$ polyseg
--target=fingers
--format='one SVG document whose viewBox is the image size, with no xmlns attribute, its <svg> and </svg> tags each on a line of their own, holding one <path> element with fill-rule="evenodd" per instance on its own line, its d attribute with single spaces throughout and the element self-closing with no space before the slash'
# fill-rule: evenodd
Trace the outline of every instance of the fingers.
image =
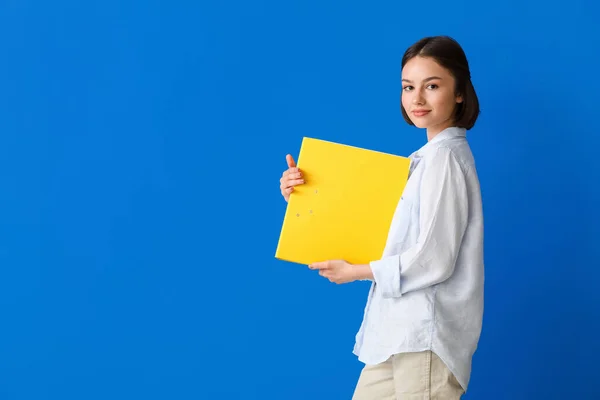
<svg viewBox="0 0 600 400">
<path fill-rule="evenodd" d="M 297 167 L 294 158 L 289 154 L 286 155 L 286 160 L 288 168 L 282 175 L 280 179 L 280 190 L 286 201 L 288 200 L 290 195 L 294 190 L 294 186 L 300 185 L 305 183 L 302 172 Z"/>
<path fill-rule="evenodd" d="M 291 169 L 286 171 L 280 179 L 280 188 L 282 192 L 287 193 L 291 193 L 294 186 L 300 185 L 305 183 L 302 173 L 300 171 L 296 172 L 290 172 L 295 169 Z"/>
<path fill-rule="evenodd" d="M 325 269 L 327 270 L 319 270 L 319 275 L 333 283 L 341 283 L 336 278 L 334 274 L 331 270 Z"/>
<path fill-rule="evenodd" d="M 304 183 L 304 179 L 291 179 L 293 180 L 288 180 L 286 183 L 286 187 L 291 187 L 302 184 Z"/>
<path fill-rule="evenodd" d="M 292 168 L 296 167 L 296 164 L 293 158 L 290 154 L 288 154 L 286 155 L 286 159 L 288 167 L 288 168 Z"/>
<path fill-rule="evenodd" d="M 294 191 L 295 190 L 294 187 L 290 187 L 288 188 L 282 188 L 281 191 L 282 194 L 286 200 L 286 202 L 289 198 L 289 197 Z"/>
<path fill-rule="evenodd" d="M 327 261 L 323 261 L 325 262 L 316 262 L 309 265 L 310 270 L 311 269 L 324 270 L 329 269 L 330 265 L 331 264 Z"/>
<path fill-rule="evenodd" d="M 333 283 L 341 283 L 335 270 L 333 264 L 329 261 L 322 262 L 316 262 L 309 265 L 309 269 L 318 270 L 318 274 Z"/>
<path fill-rule="evenodd" d="M 282 192 L 286 192 L 291 193 L 293 190 L 294 186 L 304 184 L 304 180 L 293 180 L 289 181 L 286 181 L 282 183 L 281 182 L 280 188 Z"/>
<path fill-rule="evenodd" d="M 300 171 L 300 169 L 296 167 L 292 167 L 294 168 L 290 168 L 284 171 L 282 175 L 282 179 L 284 179 L 288 177 L 288 176 L 295 177 L 301 177 L 302 175 L 302 171 Z"/>
<path fill-rule="evenodd" d="M 287 170 L 285 171 L 280 179 L 280 182 L 284 183 L 283 182 L 290 179 L 302 179 L 303 177 L 302 172 L 296 169 L 293 170 Z"/>
</svg>

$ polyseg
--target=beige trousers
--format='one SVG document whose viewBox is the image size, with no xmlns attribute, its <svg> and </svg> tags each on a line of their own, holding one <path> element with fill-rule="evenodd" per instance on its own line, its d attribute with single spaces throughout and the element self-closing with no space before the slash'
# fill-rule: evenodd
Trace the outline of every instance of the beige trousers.
<svg viewBox="0 0 600 400">
<path fill-rule="evenodd" d="M 454 376 L 436 354 L 430 351 L 397 354 L 381 364 L 365 366 L 361 373 L 352 400 L 459 400 L 464 392 L 462 388 Z"/>
</svg>

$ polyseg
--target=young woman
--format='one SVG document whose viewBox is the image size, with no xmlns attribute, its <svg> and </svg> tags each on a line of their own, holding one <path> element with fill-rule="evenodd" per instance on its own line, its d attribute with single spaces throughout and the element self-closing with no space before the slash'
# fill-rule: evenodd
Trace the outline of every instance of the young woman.
<svg viewBox="0 0 600 400">
<path fill-rule="evenodd" d="M 354 393 L 354 400 L 403 399 L 459 399 L 467 389 L 471 373 L 472 357 L 477 347 L 482 325 L 484 284 L 483 241 L 483 220 L 480 187 L 473 156 L 465 132 L 473 127 L 479 114 L 479 103 L 471 80 L 468 62 L 460 45 L 448 36 L 425 37 L 407 49 L 402 60 L 402 84 L 401 111 L 407 123 L 426 130 L 427 143 L 412 155 L 409 179 L 393 218 L 382 258 L 365 265 L 352 265 L 342 260 L 332 260 L 315 263 L 308 266 L 332 282 L 345 283 L 360 280 L 372 280 L 362 323 L 356 337 L 354 352 L 365 365 L 360 375 Z M 282 194 L 287 202 L 295 186 L 305 182 L 291 155 L 287 155 L 288 168 L 280 180 Z M 394 185 L 394 174 L 390 170 L 390 184 Z"/>
</svg>

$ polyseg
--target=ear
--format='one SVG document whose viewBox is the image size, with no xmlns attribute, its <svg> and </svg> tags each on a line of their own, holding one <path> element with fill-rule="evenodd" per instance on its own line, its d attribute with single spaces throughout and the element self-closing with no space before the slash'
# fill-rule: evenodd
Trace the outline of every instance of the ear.
<svg viewBox="0 0 600 400">
<path fill-rule="evenodd" d="M 456 99 L 456 103 L 462 103 L 463 101 L 463 96 L 461 94 L 457 94 Z"/>
</svg>

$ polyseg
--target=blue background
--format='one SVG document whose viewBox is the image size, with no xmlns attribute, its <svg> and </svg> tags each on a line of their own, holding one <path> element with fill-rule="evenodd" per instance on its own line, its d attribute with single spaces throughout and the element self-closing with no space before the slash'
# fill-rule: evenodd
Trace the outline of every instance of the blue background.
<svg viewBox="0 0 600 400">
<path fill-rule="evenodd" d="M 408 156 L 425 142 L 425 133 L 405 124 L 399 110 L 400 62 L 404 49 L 423 36 L 445 34 L 455 37 L 467 52 L 483 113 L 469 135 L 481 178 L 486 221 L 486 299 L 484 328 L 473 366 L 472 383 L 464 399 L 599 399 L 597 372 L 600 353 L 599 224 L 598 96 L 600 92 L 598 6 L 593 1 L 545 2 L 432 1 L 428 3 L 313 1 L 196 2 L 137 1 L 37 2 L 2 1 L 0 13 L 0 399 L 349 399 L 362 366 L 351 353 L 368 291 L 367 282 L 336 286 L 304 267 L 273 259 L 286 204 L 278 191 L 287 152 L 297 155 L 304 135 Z"/>
</svg>

